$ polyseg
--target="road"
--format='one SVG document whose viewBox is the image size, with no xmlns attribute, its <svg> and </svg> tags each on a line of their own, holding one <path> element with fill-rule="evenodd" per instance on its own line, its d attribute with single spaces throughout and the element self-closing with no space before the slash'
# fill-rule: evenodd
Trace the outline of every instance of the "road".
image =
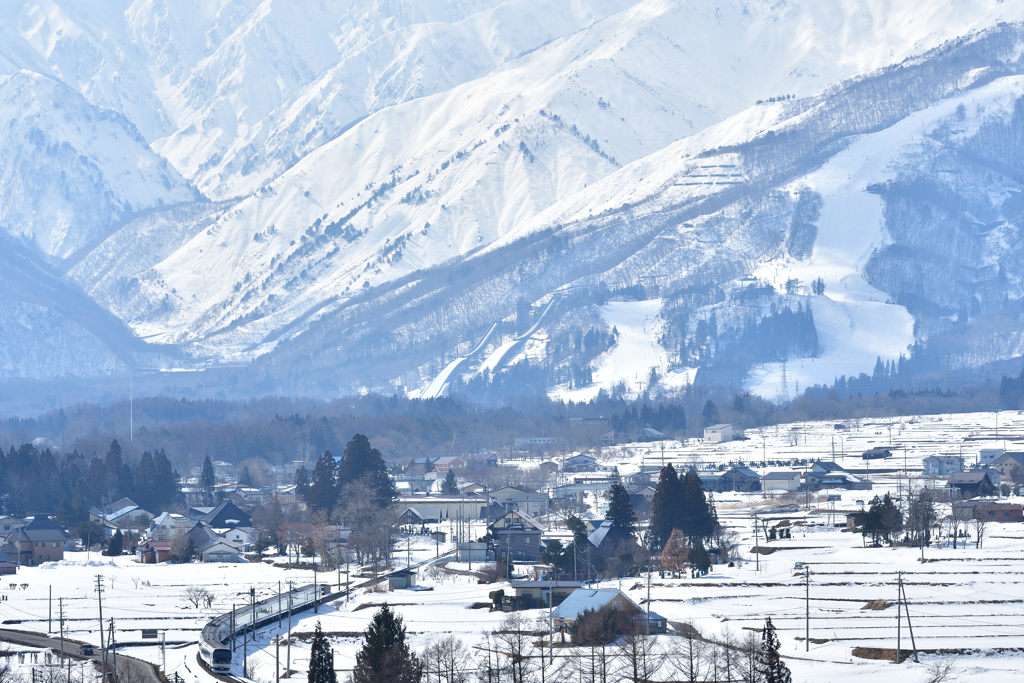
<svg viewBox="0 0 1024 683">
<path fill-rule="evenodd" d="M 0 641 L 4 641 L 25 646 L 51 649 L 59 653 L 61 649 L 61 639 L 47 637 L 41 634 L 7 629 L 0 629 Z M 140 673 L 139 683 L 162 683 L 155 666 L 150 663 L 117 653 L 118 667 L 126 660 L 132 663 L 134 669 Z M 79 642 L 65 640 L 65 652 L 77 660 L 90 660 L 99 664 L 101 657 L 100 651 L 97 647 L 93 656 L 83 656 L 78 654 Z M 112 668 L 110 657 L 108 654 L 108 667 Z"/>
</svg>

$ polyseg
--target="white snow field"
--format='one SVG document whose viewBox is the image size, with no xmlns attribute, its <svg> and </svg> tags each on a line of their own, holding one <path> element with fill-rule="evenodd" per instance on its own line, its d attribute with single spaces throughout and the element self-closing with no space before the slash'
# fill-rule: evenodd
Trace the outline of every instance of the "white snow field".
<svg viewBox="0 0 1024 683">
<path fill-rule="evenodd" d="M 829 681 L 921 681 L 929 663 L 952 657 L 962 673 L 960 681 L 1016 681 L 1024 665 L 1024 524 L 989 524 L 980 550 L 973 535 L 956 550 L 944 541 L 921 552 L 918 548 L 865 548 L 862 536 L 843 531 L 846 512 L 860 510 L 874 495 L 906 493 L 908 479 L 914 487 L 943 484 L 921 476 L 921 459 L 933 453 L 961 453 L 972 461 L 982 447 L 1024 448 L 1024 416 L 1012 412 L 846 420 L 847 431 L 836 431 L 833 422 L 811 422 L 747 431 L 748 440 L 717 444 L 664 442 L 602 449 L 602 464 L 616 464 L 625 475 L 645 465 L 710 466 L 742 461 L 762 472 L 788 468 L 782 464 L 761 467 L 761 460 L 783 463 L 828 459 L 836 462 L 873 482 L 873 491 L 844 491 L 834 505 L 815 498 L 726 493 L 714 496 L 721 522 L 739 533 L 737 567 L 716 566 L 709 575 L 695 580 L 652 577 L 651 608 L 674 622 L 691 622 L 708 635 L 760 627 L 769 615 L 778 628 L 784 655 L 797 683 Z M 188 680 L 212 681 L 194 663 L 199 629 L 209 615 L 246 599 L 249 586 L 269 596 L 281 581 L 311 582 L 312 573 L 257 564 L 136 565 L 129 557 L 87 563 L 82 552 L 67 562 L 23 569 L 0 585 L 9 600 L 0 602 L 0 617 L 7 627 L 46 632 L 49 588 L 53 586 L 55 618 L 58 597 L 65 597 L 73 638 L 98 643 L 95 575 L 104 576 L 104 619 L 114 618 L 119 643 L 140 643 L 138 628 L 167 628 L 167 642 L 185 645 L 167 650 L 167 668 Z M 378 605 L 386 601 L 403 615 L 413 646 L 419 650 L 438 636 L 452 633 L 477 646 L 503 615 L 472 607 L 501 585 L 478 584 L 472 576 L 421 571 L 418 583 L 433 591 L 359 592 L 351 601 L 300 614 L 293 625 L 292 667 L 304 680 L 310 637 L 318 619 L 331 639 L 341 676 L 352 667 L 360 636 Z M 910 615 L 921 663 L 881 661 L 854 656 L 854 648 L 896 648 L 896 572 L 903 571 Z M 761 519 L 791 522 L 793 539 L 757 544 L 774 550 L 754 561 L 753 514 L 756 509 Z M 274 648 L 270 639 L 287 629 L 271 625 L 257 633 L 257 680 L 274 681 Z M 181 597 L 188 585 L 206 585 L 218 598 L 213 610 L 196 610 Z M 646 598 L 646 577 L 607 581 L 603 585 L 623 588 L 641 605 Z M 810 566 L 810 652 L 805 651 L 805 587 L 796 562 Z M 899 456 L 867 465 L 858 457 L 866 448 L 891 444 Z M 414 563 L 432 557 L 438 550 L 426 537 L 413 537 L 409 556 Z M 144 645 L 123 651 L 159 664 L 160 649 L 147 640 Z M 546 617 L 545 609 L 525 613 L 530 621 Z M 864 609 L 871 600 L 892 603 L 880 609 Z M 659 636 L 665 648 L 673 648 L 674 635 Z M 904 616 L 902 647 L 911 646 Z M 396 559 L 405 562 L 404 541 L 399 541 Z M 242 644 L 236 643 L 236 662 L 241 660 Z M 538 461 L 513 461 L 527 468 Z M 28 588 L 8 589 L 14 581 Z"/>
</svg>

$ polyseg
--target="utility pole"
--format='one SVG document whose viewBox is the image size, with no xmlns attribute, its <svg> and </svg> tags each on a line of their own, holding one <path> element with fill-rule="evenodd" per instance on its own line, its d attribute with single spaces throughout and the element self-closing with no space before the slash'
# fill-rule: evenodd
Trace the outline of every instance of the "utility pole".
<svg viewBox="0 0 1024 683">
<path fill-rule="evenodd" d="M 64 598 L 59 598 L 59 616 L 60 638 L 61 655 L 62 661 L 65 657 L 64 634 L 63 599 Z M 70 681 L 70 674 L 69 676 L 69 683 Z"/>
<path fill-rule="evenodd" d="M 112 653 L 113 681 L 117 682 L 117 674 L 116 651 L 114 631 L 114 621 L 112 617 L 110 620 L 110 630 L 108 640 L 108 646 Z"/>
<path fill-rule="evenodd" d="M 52 632 L 52 585 L 49 586 L 48 611 L 48 634 Z"/>
<path fill-rule="evenodd" d="M 759 562 L 758 527 L 757 512 L 755 508 L 754 513 L 754 525 L 755 547 L 755 555 L 756 571 L 760 572 L 759 571 Z"/>
<path fill-rule="evenodd" d="M 281 583 L 279 580 L 278 591 L 278 602 L 277 606 L 278 616 L 278 626 L 280 629 L 281 623 L 282 604 L 281 595 Z"/>
<path fill-rule="evenodd" d="M 901 628 L 902 604 L 901 572 L 897 572 L 898 591 L 897 614 L 897 638 L 896 659 L 896 663 L 900 664 L 902 660 L 901 655 Z"/>
<path fill-rule="evenodd" d="M 915 663 L 919 663 L 918 654 L 913 634 L 912 625 L 909 612 L 909 607 L 906 596 L 902 576 L 902 572 L 898 572 L 898 586 L 901 599 L 900 604 L 906 611 L 908 623 L 908 629 L 910 634 L 914 656 Z"/>
<path fill-rule="evenodd" d="M 166 676 L 166 630 L 162 630 L 160 634 L 161 636 L 161 670 Z"/>
<path fill-rule="evenodd" d="M 810 644 L 809 635 L 809 566 L 804 564 L 805 576 L 805 651 L 809 653 L 809 642 Z"/>
<path fill-rule="evenodd" d="M 99 620 L 101 644 L 101 669 L 105 679 L 106 673 L 106 650 L 103 631 L 102 606 L 103 578 L 99 573 L 96 577 L 97 584 L 96 588 L 98 596 L 99 614 Z"/>
<path fill-rule="evenodd" d="M 287 664 L 286 677 L 290 677 L 291 670 L 290 661 L 291 634 L 292 622 L 292 602 L 294 586 L 294 581 L 290 579 L 289 583 L 288 606 L 288 630 L 287 653 Z"/>
<path fill-rule="evenodd" d="M 276 671 L 275 679 L 275 683 L 280 683 L 280 669 L 279 665 L 280 655 L 280 641 L 279 636 L 275 638 L 275 673 Z"/>
</svg>

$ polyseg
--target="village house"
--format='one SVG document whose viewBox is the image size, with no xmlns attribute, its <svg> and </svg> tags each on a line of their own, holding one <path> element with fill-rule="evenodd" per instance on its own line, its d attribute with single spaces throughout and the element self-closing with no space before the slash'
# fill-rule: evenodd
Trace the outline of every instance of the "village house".
<svg viewBox="0 0 1024 683">
<path fill-rule="evenodd" d="M 36 566 L 45 562 L 54 562 L 63 560 L 65 543 L 72 538 L 46 515 L 34 516 L 27 525 L 10 533 L 5 540 L 4 545 L 5 552 L 9 555 L 13 552 L 13 559 L 18 565 Z"/>
<path fill-rule="evenodd" d="M 748 467 L 733 467 L 720 475 L 714 482 L 715 492 L 755 492 L 760 490 L 761 482 L 760 475 Z"/>
<path fill-rule="evenodd" d="M 0 575 L 5 575 L 16 574 L 18 566 L 15 560 L 7 553 L 0 549 Z"/>
<path fill-rule="evenodd" d="M 538 521 L 530 516 L 515 510 L 511 510 L 496 519 L 489 527 L 494 543 L 498 560 L 505 560 L 515 562 L 540 562 L 542 551 L 541 537 L 545 530 L 544 526 Z"/>
<path fill-rule="evenodd" d="M 580 581 L 523 580 L 510 582 L 511 597 L 506 593 L 506 599 L 514 609 L 534 609 L 550 606 L 550 595 L 554 595 L 553 607 L 559 605 L 581 585 Z"/>
<path fill-rule="evenodd" d="M 597 612 L 607 609 L 613 609 L 624 621 L 645 625 L 650 622 L 650 633 L 665 633 L 667 628 L 667 619 L 652 612 L 649 615 L 620 590 L 611 588 L 601 589 L 579 588 L 567 597 L 552 613 L 553 628 L 560 631 L 566 632 L 584 612 L 591 610 Z"/>
<path fill-rule="evenodd" d="M 731 441 L 733 438 L 733 430 L 731 424 L 716 424 L 704 428 L 704 441 L 710 443 L 718 443 Z"/>
<path fill-rule="evenodd" d="M 511 509 L 515 509 L 531 516 L 539 516 L 547 513 L 549 499 L 546 493 L 525 490 L 521 487 L 507 486 L 491 491 L 490 496 L 494 503 Z"/>
<path fill-rule="evenodd" d="M 934 455 L 923 458 L 922 462 L 923 466 L 923 474 L 926 476 L 947 476 L 955 472 L 960 472 L 964 471 L 964 467 L 963 458 L 958 455 Z"/>
<path fill-rule="evenodd" d="M 212 509 L 198 520 L 208 526 L 215 528 L 224 528 L 253 527 L 253 522 L 251 516 L 240 508 L 234 503 L 230 501 L 225 501 Z"/>
<path fill-rule="evenodd" d="M 863 480 L 850 473 L 836 463 L 828 461 L 816 461 L 805 474 L 801 490 L 818 491 L 825 489 L 869 490 L 873 487 L 870 481 Z"/>
<path fill-rule="evenodd" d="M 437 459 L 434 463 L 434 471 L 440 474 L 446 474 L 449 472 L 456 474 L 460 474 L 464 472 L 466 468 L 466 462 L 457 456 L 444 456 Z"/>
<path fill-rule="evenodd" d="M 20 518 L 8 516 L 0 516 L 0 537 L 2 537 L 14 530 L 27 526 L 28 522 Z"/>
<path fill-rule="evenodd" d="M 596 457 L 586 454 L 578 454 L 562 459 L 561 464 L 562 471 L 567 472 L 588 472 L 596 470 L 597 462 Z"/>
<path fill-rule="evenodd" d="M 170 541 L 180 534 L 187 533 L 191 528 L 193 524 L 190 520 L 181 515 L 175 513 L 165 512 L 153 519 L 151 523 L 148 535 L 151 540 L 160 541 Z"/>
<path fill-rule="evenodd" d="M 795 492 L 800 489 L 802 476 L 800 472 L 792 471 L 777 471 L 767 473 L 761 476 L 761 490 L 764 492 Z"/>
<path fill-rule="evenodd" d="M 1006 452 L 994 461 L 991 465 L 992 468 L 1000 472 L 1003 477 L 1009 480 L 1013 478 L 1014 469 L 1019 468 L 1018 471 L 1024 473 L 1024 452 Z"/>
<path fill-rule="evenodd" d="M 969 510 L 972 519 L 986 521 L 1005 523 L 1010 522 L 1019 522 L 1024 521 L 1024 508 L 1021 504 L 1003 503 L 986 500 L 969 500 L 954 502 L 954 508 Z"/>
<path fill-rule="evenodd" d="M 171 541 L 165 541 L 145 540 L 136 547 L 136 561 L 145 564 L 154 564 L 164 562 L 171 560 Z"/>
<path fill-rule="evenodd" d="M 950 489 L 957 489 L 962 497 L 966 498 L 983 494 L 985 490 L 994 490 L 995 486 L 992 484 L 991 480 L 986 471 L 974 471 L 970 472 L 963 472 L 953 473 L 947 480 L 946 487 Z"/>
</svg>

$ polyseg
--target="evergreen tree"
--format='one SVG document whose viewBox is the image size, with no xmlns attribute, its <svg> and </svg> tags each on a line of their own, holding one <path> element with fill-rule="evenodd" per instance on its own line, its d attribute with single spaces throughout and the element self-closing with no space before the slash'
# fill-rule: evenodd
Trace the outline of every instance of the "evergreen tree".
<svg viewBox="0 0 1024 683">
<path fill-rule="evenodd" d="M 670 537 L 680 518 L 679 506 L 682 500 L 682 490 L 679 479 L 673 466 L 669 464 L 662 468 L 656 490 L 651 502 L 648 538 L 650 549 L 655 551 L 664 547 Z"/>
<path fill-rule="evenodd" d="M 205 501 L 208 505 L 212 501 L 215 484 L 215 476 L 213 466 L 208 454 L 204 460 L 200 477 L 200 488 L 203 493 Z"/>
<path fill-rule="evenodd" d="M 696 569 L 703 573 L 707 572 L 711 566 L 710 557 L 705 547 L 702 539 L 698 537 L 689 551 L 688 556 L 689 564 Z"/>
<path fill-rule="evenodd" d="M 573 542 L 577 550 L 586 549 L 588 541 L 588 534 L 585 522 L 577 514 L 570 514 L 566 520 L 566 527 L 573 535 Z"/>
<path fill-rule="evenodd" d="M 158 497 L 158 484 L 156 466 L 152 454 L 146 450 L 141 457 L 135 472 L 135 500 L 142 508 L 159 513 L 162 509 Z"/>
<path fill-rule="evenodd" d="M 71 518 L 73 524 L 80 524 L 88 520 L 88 486 L 84 478 L 79 477 L 76 483 L 71 502 Z"/>
<path fill-rule="evenodd" d="M 307 680 L 310 683 L 337 683 L 337 679 L 333 664 L 333 654 L 329 643 L 322 631 L 321 625 L 318 619 L 312 643 Z"/>
<path fill-rule="evenodd" d="M 304 499 L 308 493 L 310 485 L 308 471 L 304 465 L 300 465 L 296 472 L 296 475 L 294 483 L 296 487 L 296 493 Z"/>
<path fill-rule="evenodd" d="M 182 493 L 179 474 L 174 470 L 165 452 L 162 448 L 160 451 L 154 454 L 154 461 L 156 473 L 154 491 L 156 502 L 154 512 L 161 512 L 184 500 Z"/>
<path fill-rule="evenodd" d="M 109 556 L 119 556 L 123 553 L 124 541 L 123 534 L 119 528 L 112 537 L 108 545 L 107 554 Z"/>
<path fill-rule="evenodd" d="M 247 487 L 253 487 L 254 485 L 252 477 L 247 466 L 244 466 L 241 475 L 239 476 L 238 483 L 240 486 Z"/>
<path fill-rule="evenodd" d="M 449 470 L 442 484 L 441 491 L 443 495 L 454 495 L 458 493 L 457 481 L 453 471 Z"/>
<path fill-rule="evenodd" d="M 366 436 L 357 433 L 347 444 L 338 471 L 338 482 L 340 487 L 363 478 L 368 479 L 376 495 L 376 502 L 381 508 L 390 506 L 398 495 L 381 453 L 376 449 L 371 447 L 370 443 Z"/>
<path fill-rule="evenodd" d="M 636 526 L 636 514 L 630 502 L 629 495 L 622 484 L 617 481 L 609 489 L 609 507 L 605 519 L 610 520 L 626 533 L 633 534 Z"/>
<path fill-rule="evenodd" d="M 760 678 L 763 683 L 792 683 L 791 672 L 781 658 L 779 654 L 780 642 L 770 617 L 768 617 L 762 634 L 761 659 L 759 669 Z"/>
<path fill-rule="evenodd" d="M 418 683 L 422 677 L 423 667 L 416 655 L 411 652 L 406 641 L 406 630 L 401 619 L 386 604 L 376 612 L 365 632 L 363 646 L 356 656 L 356 663 L 352 675 L 352 683 Z"/>
<path fill-rule="evenodd" d="M 702 538 L 709 538 L 715 531 L 715 522 L 701 483 L 699 477 L 693 469 L 688 469 L 679 485 L 682 491 L 681 502 L 678 509 L 680 516 L 676 524 L 689 539 Z"/>
<path fill-rule="evenodd" d="M 315 512 L 324 511 L 330 514 L 337 502 L 338 490 L 337 469 L 333 456 L 329 450 L 323 452 L 315 465 L 306 499 L 308 507 Z"/>
<path fill-rule="evenodd" d="M 63 495 L 57 508 L 54 514 L 54 519 L 59 526 L 66 529 L 72 525 L 73 521 L 72 508 L 69 502 L 66 494 Z"/>
<path fill-rule="evenodd" d="M 720 416 L 716 405 L 712 400 L 708 399 L 703 408 L 702 414 L 703 426 L 706 427 L 720 423 Z"/>
</svg>

